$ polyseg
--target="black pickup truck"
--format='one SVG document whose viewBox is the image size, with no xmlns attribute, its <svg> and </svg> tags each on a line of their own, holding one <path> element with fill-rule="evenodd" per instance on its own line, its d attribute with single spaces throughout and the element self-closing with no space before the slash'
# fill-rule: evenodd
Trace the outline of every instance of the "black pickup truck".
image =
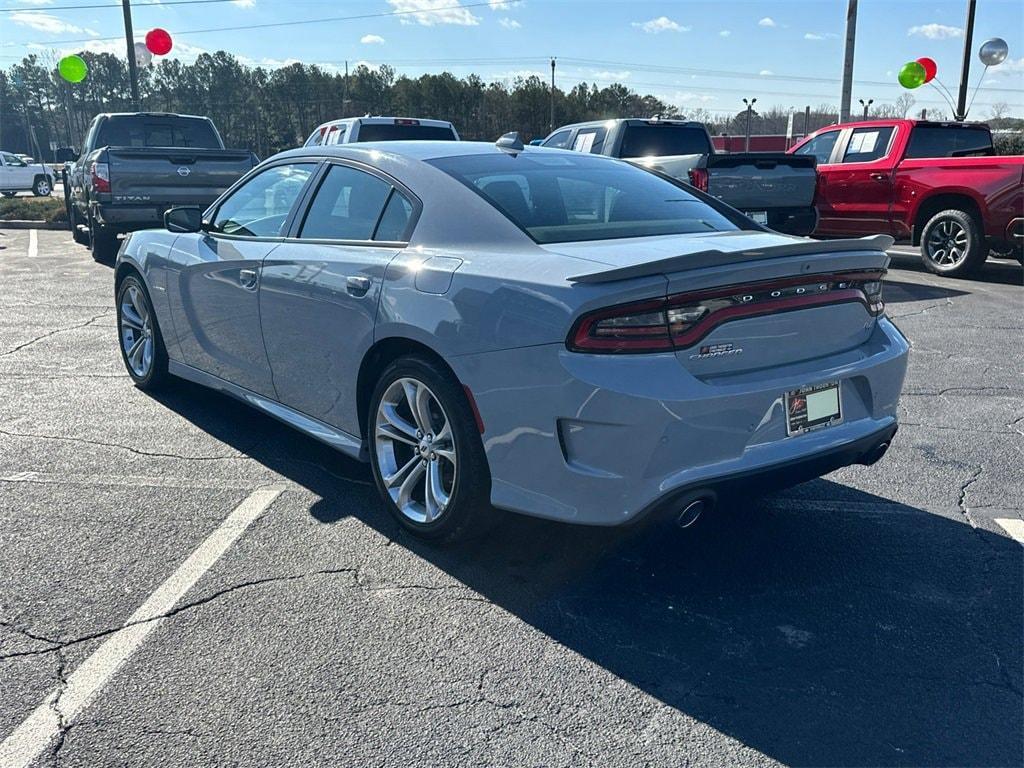
<svg viewBox="0 0 1024 768">
<path fill-rule="evenodd" d="M 112 113 L 99 115 L 91 122 L 80 156 L 65 168 L 64 184 L 69 226 L 76 241 L 91 248 L 94 258 L 100 261 L 111 259 L 117 252 L 119 235 L 137 230 L 163 226 L 163 213 L 169 208 L 182 205 L 206 207 L 258 162 L 256 156 L 248 150 L 226 148 L 212 121 L 205 117 L 162 113 Z"/>
<path fill-rule="evenodd" d="M 814 203 L 817 184 L 816 163 L 814 157 L 789 155 L 782 153 L 716 153 L 706 127 L 699 122 L 657 118 L 646 119 L 634 118 L 586 122 L 558 128 L 541 142 L 542 146 L 568 149 L 615 157 L 684 181 L 734 207 L 759 223 L 777 231 L 800 236 L 809 235 L 815 228 L 817 217 Z"/>
</svg>

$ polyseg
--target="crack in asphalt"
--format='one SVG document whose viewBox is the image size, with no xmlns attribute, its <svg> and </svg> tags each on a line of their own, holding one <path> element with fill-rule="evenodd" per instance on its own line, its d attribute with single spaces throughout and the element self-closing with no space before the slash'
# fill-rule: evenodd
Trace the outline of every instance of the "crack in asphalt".
<svg viewBox="0 0 1024 768">
<path fill-rule="evenodd" d="M 958 502 L 958 506 L 962 514 L 970 525 L 977 529 L 977 525 L 971 517 L 970 508 L 967 504 L 967 496 L 969 488 L 979 479 L 983 471 L 983 466 L 979 464 L 973 475 L 961 484 Z"/>
<path fill-rule="evenodd" d="M 84 322 L 51 330 L 0 354 L 0 358 L 11 355 L 32 345 L 60 333 L 83 328 L 93 324 L 99 319 L 110 316 L 115 310 L 112 309 L 94 316 Z"/>
<path fill-rule="evenodd" d="M 890 312 L 885 313 L 892 319 L 903 319 L 914 316 L 926 314 L 928 312 L 933 309 L 942 308 L 948 308 L 953 306 L 951 299 L 947 297 L 944 303 L 938 303 L 930 305 L 915 311 L 901 314 L 894 314 Z"/>
<path fill-rule="evenodd" d="M 177 459 L 185 461 L 209 461 L 246 460 L 250 458 L 247 454 L 243 454 L 216 456 L 188 456 L 172 453 L 150 451 L 114 442 L 96 440 L 85 438 L 34 433 L 23 433 L 0 429 L 0 434 L 11 437 L 60 441 L 77 443 L 124 450 L 140 456 Z"/>
</svg>

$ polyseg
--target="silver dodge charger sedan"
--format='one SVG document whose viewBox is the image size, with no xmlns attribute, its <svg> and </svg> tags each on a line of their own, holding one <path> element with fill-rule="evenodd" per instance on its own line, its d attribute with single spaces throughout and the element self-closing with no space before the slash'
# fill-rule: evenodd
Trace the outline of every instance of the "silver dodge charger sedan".
<svg viewBox="0 0 1024 768">
<path fill-rule="evenodd" d="M 423 538 L 451 538 L 478 527 L 497 508 L 563 521 L 608 526 L 671 513 L 683 526 L 724 497 L 802 481 L 851 463 L 871 464 L 882 456 L 897 429 L 896 415 L 909 344 L 884 314 L 881 283 L 888 263 L 886 236 L 823 243 L 779 235 L 684 184 L 610 158 L 522 145 L 513 134 L 496 143 L 400 142 L 305 148 L 279 154 L 252 170 L 208 209 L 180 208 L 166 212 L 166 230 L 137 232 L 120 248 L 115 275 L 120 346 L 129 375 L 144 390 L 184 378 L 221 390 L 370 465 L 385 505 L 404 527 Z"/>
</svg>

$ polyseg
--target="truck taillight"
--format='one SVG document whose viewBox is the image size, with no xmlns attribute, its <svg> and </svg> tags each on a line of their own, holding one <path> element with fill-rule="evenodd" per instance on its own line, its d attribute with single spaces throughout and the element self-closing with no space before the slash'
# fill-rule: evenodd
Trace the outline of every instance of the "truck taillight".
<svg viewBox="0 0 1024 768">
<path fill-rule="evenodd" d="M 873 317 L 880 315 L 884 309 L 882 290 L 883 270 L 793 277 L 780 280 L 737 285 L 703 291 L 670 295 L 664 298 L 623 304 L 587 313 L 577 320 L 567 340 L 570 351 L 596 353 L 638 353 L 667 351 L 691 347 L 721 324 L 732 320 L 833 304 L 861 302 Z"/>
<path fill-rule="evenodd" d="M 708 188 L 708 172 L 706 168 L 693 168 L 688 171 L 690 184 L 701 191 L 707 192 Z"/>
<path fill-rule="evenodd" d="M 90 165 L 91 185 L 93 192 L 100 193 L 109 193 L 111 190 L 108 163 L 94 162 Z"/>
</svg>

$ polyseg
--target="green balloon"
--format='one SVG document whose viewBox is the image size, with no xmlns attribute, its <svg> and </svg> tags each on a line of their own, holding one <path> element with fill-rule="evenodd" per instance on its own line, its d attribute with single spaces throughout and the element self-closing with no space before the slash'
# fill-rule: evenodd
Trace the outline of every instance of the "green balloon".
<svg viewBox="0 0 1024 768">
<path fill-rule="evenodd" d="M 58 71 L 62 78 L 71 83 L 78 83 L 82 81 L 86 78 L 88 70 L 86 62 L 79 55 L 69 55 L 60 60 L 58 66 Z"/>
<path fill-rule="evenodd" d="M 927 74 L 923 65 L 916 61 L 911 61 L 903 65 L 898 75 L 898 81 L 904 88 L 911 89 L 915 89 L 924 84 L 927 78 Z"/>
</svg>

